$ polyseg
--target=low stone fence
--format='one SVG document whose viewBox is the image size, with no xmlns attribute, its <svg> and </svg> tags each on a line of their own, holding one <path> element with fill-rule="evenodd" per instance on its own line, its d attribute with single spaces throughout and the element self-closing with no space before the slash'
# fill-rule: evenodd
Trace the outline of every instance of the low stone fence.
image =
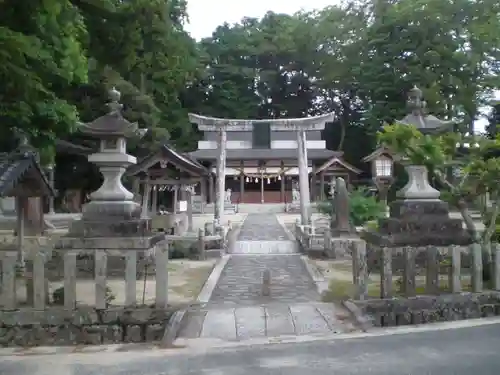
<svg viewBox="0 0 500 375">
<path fill-rule="evenodd" d="M 323 250 L 324 245 L 323 244 L 324 237 L 323 233 L 317 233 L 317 227 L 313 225 L 301 225 L 298 219 L 295 224 L 294 236 L 296 241 L 298 242 L 298 245 L 301 252 L 308 254 L 316 253 L 316 255 L 320 256 L 324 255 Z"/>
<path fill-rule="evenodd" d="M 343 304 L 358 318 L 358 322 L 362 322 L 365 330 L 375 327 L 387 327 L 451 321 L 494 316 L 500 315 L 500 293 L 496 291 L 488 291 L 490 292 L 450 294 L 436 296 L 418 296 L 407 298 L 377 299 L 372 299 L 361 301 L 347 301 Z"/>
<path fill-rule="evenodd" d="M 168 241 L 164 240 L 157 243 L 147 254 L 154 264 L 155 286 L 155 301 L 151 306 L 138 305 L 137 300 L 137 256 L 139 251 L 126 249 L 92 250 L 95 259 L 94 270 L 95 306 L 82 305 L 77 302 L 77 258 L 79 254 L 90 252 L 82 250 L 50 250 L 34 249 L 25 254 L 25 271 L 18 268 L 18 250 L 0 250 L 1 274 L 0 319 L 0 346 L 62 345 L 157 341 L 162 337 L 173 309 L 168 304 Z M 107 261 L 110 256 L 124 257 L 124 277 L 125 301 L 123 306 L 114 306 L 110 304 L 107 283 Z M 47 262 L 55 252 L 59 252 L 63 262 L 63 289 L 59 297 L 60 301 L 50 300 L 47 273 Z M 26 280 L 27 303 L 18 303 L 20 272 Z"/>
<path fill-rule="evenodd" d="M 356 249 L 353 254 L 353 270 L 355 286 L 359 293 L 356 299 L 367 299 L 368 260 L 379 262 L 380 267 L 380 284 L 381 298 L 394 298 L 393 281 L 393 276 L 396 271 L 393 265 L 394 252 L 400 252 L 402 262 L 402 294 L 406 297 L 412 297 L 416 296 L 417 257 L 419 253 L 425 254 L 425 293 L 435 295 L 440 291 L 439 284 L 440 263 L 438 255 L 440 251 L 445 253 L 448 283 L 448 289 L 450 293 L 460 293 L 462 289 L 461 279 L 462 275 L 462 260 L 464 247 L 450 246 L 445 249 L 436 246 L 414 247 L 410 246 L 400 248 L 378 247 L 371 245 L 369 255 L 365 249 Z M 467 247 L 470 257 L 470 275 L 472 292 L 479 293 L 483 291 L 483 265 L 482 250 L 480 244 L 473 244 Z M 500 249 L 497 245 L 493 248 L 493 280 L 492 284 L 493 290 L 500 290 Z"/>
<path fill-rule="evenodd" d="M 500 249 L 496 245 L 493 250 L 493 262 L 491 290 L 485 290 L 483 283 L 483 263 L 482 250 L 480 244 L 473 244 L 467 247 L 460 246 L 438 247 L 434 246 L 393 248 L 371 246 L 367 253 L 366 247 L 360 246 L 354 247 L 352 252 L 354 293 L 353 300 L 345 302 L 346 307 L 350 310 L 360 323 L 370 326 L 393 326 L 475 318 L 500 315 Z M 367 289 L 369 272 L 368 262 L 378 262 L 380 274 L 380 299 L 369 298 Z M 416 281 L 417 273 L 417 256 L 426 260 L 423 269 L 425 284 L 423 295 L 417 295 Z M 466 254 L 470 261 L 469 271 L 471 292 L 463 292 L 462 280 L 463 276 L 462 260 Z M 402 276 L 398 291 L 394 290 L 394 276 Z M 396 252 L 401 263 L 395 268 L 394 258 Z M 445 287 L 439 284 L 446 280 Z M 444 278 L 439 276 L 445 272 Z"/>
<path fill-rule="evenodd" d="M 324 257 L 329 259 L 348 258 L 352 257 L 353 246 L 358 246 L 360 239 L 354 235 L 351 237 L 332 237 L 330 228 L 329 227 L 329 220 L 324 219 L 320 219 L 311 226 L 301 225 L 298 219 L 295 225 L 295 238 L 302 252 L 315 257 Z"/>
</svg>

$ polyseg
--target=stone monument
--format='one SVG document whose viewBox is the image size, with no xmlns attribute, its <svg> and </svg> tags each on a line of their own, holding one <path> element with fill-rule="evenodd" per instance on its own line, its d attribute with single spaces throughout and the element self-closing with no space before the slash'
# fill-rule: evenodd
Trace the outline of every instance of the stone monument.
<svg viewBox="0 0 500 375">
<path fill-rule="evenodd" d="M 333 205 L 334 211 L 332 216 L 331 231 L 333 237 L 349 236 L 355 233 L 355 229 L 350 221 L 350 202 L 349 193 L 345 181 L 342 177 L 337 177 L 335 181 L 335 189 L 333 199 Z"/>
</svg>

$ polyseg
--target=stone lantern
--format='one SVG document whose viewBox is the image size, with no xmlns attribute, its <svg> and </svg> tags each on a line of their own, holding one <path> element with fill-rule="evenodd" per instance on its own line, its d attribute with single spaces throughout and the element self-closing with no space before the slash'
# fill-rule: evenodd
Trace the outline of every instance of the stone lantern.
<svg viewBox="0 0 500 375">
<path fill-rule="evenodd" d="M 364 158 L 363 157 L 363 162 L 367 162 L 371 163 L 371 170 L 373 182 L 377 188 L 380 201 L 384 202 L 384 204 L 387 204 L 387 195 L 390 188 L 394 181 L 394 161 L 390 152 L 384 147 L 379 147 L 372 153 Z"/>
<path fill-rule="evenodd" d="M 449 121 L 441 120 L 434 116 L 426 113 L 426 108 L 427 104 L 423 97 L 422 90 L 415 86 L 409 92 L 407 98 L 407 107 L 410 113 L 403 118 L 403 119 L 396 121 L 397 124 L 415 126 L 422 134 L 432 134 L 452 130 L 455 121 Z"/>
<path fill-rule="evenodd" d="M 99 139 L 100 144 L 99 151 L 88 157 L 89 162 L 97 165 L 104 179 L 103 183 L 98 190 L 90 194 L 90 202 L 83 206 L 81 222 L 84 228 L 71 227 L 74 231 L 83 229 L 87 236 L 136 236 L 150 231 L 147 220 L 140 219 L 141 207 L 134 199 L 134 194 L 126 189 L 122 183 L 122 177 L 127 167 L 136 163 L 136 158 L 126 153 L 127 138 L 141 136 L 137 123 L 131 123 L 122 116 L 122 106 L 119 102 L 120 94 L 114 87 L 109 93 L 111 102 L 107 104 L 110 112 L 89 123 L 80 124 L 79 129 L 81 133 L 90 137 Z"/>
<path fill-rule="evenodd" d="M 390 204 L 390 213 L 389 217 L 379 219 L 377 229 L 366 229 L 362 234 L 372 254 L 381 254 L 382 269 L 381 274 L 381 297 L 386 298 L 392 297 L 392 257 L 402 257 L 404 263 L 403 276 L 403 288 L 406 296 L 412 296 L 416 294 L 415 287 L 416 259 L 424 256 L 430 273 L 426 279 L 427 291 L 433 294 L 438 292 L 437 254 L 444 254 L 455 246 L 463 246 L 471 244 L 471 238 L 468 232 L 464 229 L 460 218 L 450 218 L 448 204 L 439 199 L 441 193 L 429 184 L 427 167 L 420 165 L 411 165 L 405 160 L 401 160 L 408 173 L 409 181 L 397 194 L 398 199 Z M 397 123 L 405 125 L 413 125 L 426 134 L 442 132 L 449 128 L 452 122 L 443 121 L 424 113 L 425 103 L 422 99 L 421 91 L 417 88 L 410 90 L 408 98 L 408 103 L 411 113 Z"/>
</svg>

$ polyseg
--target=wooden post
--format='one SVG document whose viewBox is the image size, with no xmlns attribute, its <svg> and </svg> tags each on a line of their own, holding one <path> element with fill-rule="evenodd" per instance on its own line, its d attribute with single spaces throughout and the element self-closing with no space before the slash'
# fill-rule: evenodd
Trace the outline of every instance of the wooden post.
<svg viewBox="0 0 500 375">
<path fill-rule="evenodd" d="M 17 227 L 17 240 L 18 260 L 19 264 L 24 267 L 24 249 L 25 225 L 26 209 L 27 207 L 26 202 L 27 198 L 21 197 L 16 197 Z"/>
<path fill-rule="evenodd" d="M 327 228 L 324 233 L 324 250 L 325 254 L 329 259 L 332 252 L 332 242 L 331 233 L 329 228 Z"/>
<path fill-rule="evenodd" d="M 244 196 L 245 186 L 244 188 L 245 182 L 245 176 L 242 172 L 240 175 L 240 194 L 239 203 L 243 203 L 244 201 Z"/>
<path fill-rule="evenodd" d="M 154 185 L 152 188 L 152 196 L 151 211 L 152 215 L 156 215 L 158 211 L 158 185 Z"/>
<path fill-rule="evenodd" d="M 177 212 L 178 193 L 179 186 L 177 185 L 175 186 L 174 187 L 174 192 L 173 205 L 173 209 L 172 211 L 174 215 L 174 219 Z"/>
<path fill-rule="evenodd" d="M 52 164 L 48 166 L 49 178 L 49 182 L 52 188 L 55 188 L 55 164 Z M 48 213 L 52 215 L 53 214 L 55 213 L 54 200 L 54 198 L 51 194 L 48 198 L 49 202 L 49 209 Z"/>
<path fill-rule="evenodd" d="M 225 172 L 226 150 L 226 144 L 227 134 L 225 130 L 220 126 L 219 133 L 219 138 L 218 143 L 219 149 L 219 153 L 217 161 L 217 183 L 216 200 L 216 204 L 214 212 L 214 223 L 218 226 L 222 225 L 223 221 L 224 214 L 225 192 Z"/>
<path fill-rule="evenodd" d="M 281 161 L 281 169 L 280 174 L 281 178 L 280 195 L 280 199 L 281 203 L 286 203 L 285 192 L 285 185 L 286 181 L 285 178 L 286 178 L 284 170 L 284 163 L 285 162 Z"/>
<path fill-rule="evenodd" d="M 264 178 L 262 173 L 261 172 L 260 183 L 261 200 L 262 205 L 263 204 L 265 200 L 264 197 Z"/>
<path fill-rule="evenodd" d="M 205 205 L 207 202 L 207 194 L 206 189 L 207 185 L 207 180 L 203 178 L 202 178 L 200 182 L 200 186 L 201 204 L 201 213 L 204 214 L 205 209 Z"/>
<path fill-rule="evenodd" d="M 325 177 L 324 172 L 323 170 L 320 174 L 320 200 L 323 201 L 325 200 Z"/>
<path fill-rule="evenodd" d="M 311 194 L 310 198 L 312 202 L 315 202 L 317 199 L 317 184 L 316 177 L 315 168 L 313 167 L 311 175 L 311 185 L 310 190 L 311 190 L 310 194 Z"/>
<path fill-rule="evenodd" d="M 191 190 L 186 190 L 187 206 L 188 227 L 188 232 L 192 232 L 193 230 L 193 203 L 192 194 Z"/>
<path fill-rule="evenodd" d="M 141 218 L 145 218 L 149 217 L 149 197 L 151 189 L 151 186 L 148 179 L 144 184 L 142 201 L 142 205 Z"/>
<path fill-rule="evenodd" d="M 308 170 L 308 164 L 306 138 L 306 134 L 304 130 L 297 130 L 298 156 L 299 178 L 300 201 L 301 213 L 302 225 L 310 225 L 310 216 L 309 212 L 310 206 L 309 193 Z"/>
</svg>

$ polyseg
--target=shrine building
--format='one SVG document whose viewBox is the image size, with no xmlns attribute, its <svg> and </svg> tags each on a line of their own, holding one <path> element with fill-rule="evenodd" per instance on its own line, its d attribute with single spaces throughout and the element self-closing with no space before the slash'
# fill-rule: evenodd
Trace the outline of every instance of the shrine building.
<svg viewBox="0 0 500 375">
<path fill-rule="evenodd" d="M 231 203 L 288 203 L 292 201 L 292 190 L 298 186 L 299 175 L 297 131 L 305 130 L 306 136 L 307 161 L 312 200 L 325 196 L 329 189 L 325 181 L 332 172 L 348 178 L 350 174 L 357 174 L 361 171 L 342 160 L 342 153 L 326 149 L 325 140 L 322 139 L 322 131 L 327 123 L 333 122 L 335 114 L 329 113 L 324 115 L 309 118 L 262 120 L 242 120 L 220 119 L 190 114 L 190 121 L 198 125 L 198 129 L 203 132 L 203 139 L 199 141 L 197 150 L 190 153 L 191 157 L 203 164 L 212 174 L 216 174 L 216 164 L 219 153 L 219 131 L 223 125 L 226 132 L 226 149 L 225 188 L 230 189 Z M 210 181 L 208 188 L 208 203 L 213 202 L 214 181 Z"/>
</svg>

